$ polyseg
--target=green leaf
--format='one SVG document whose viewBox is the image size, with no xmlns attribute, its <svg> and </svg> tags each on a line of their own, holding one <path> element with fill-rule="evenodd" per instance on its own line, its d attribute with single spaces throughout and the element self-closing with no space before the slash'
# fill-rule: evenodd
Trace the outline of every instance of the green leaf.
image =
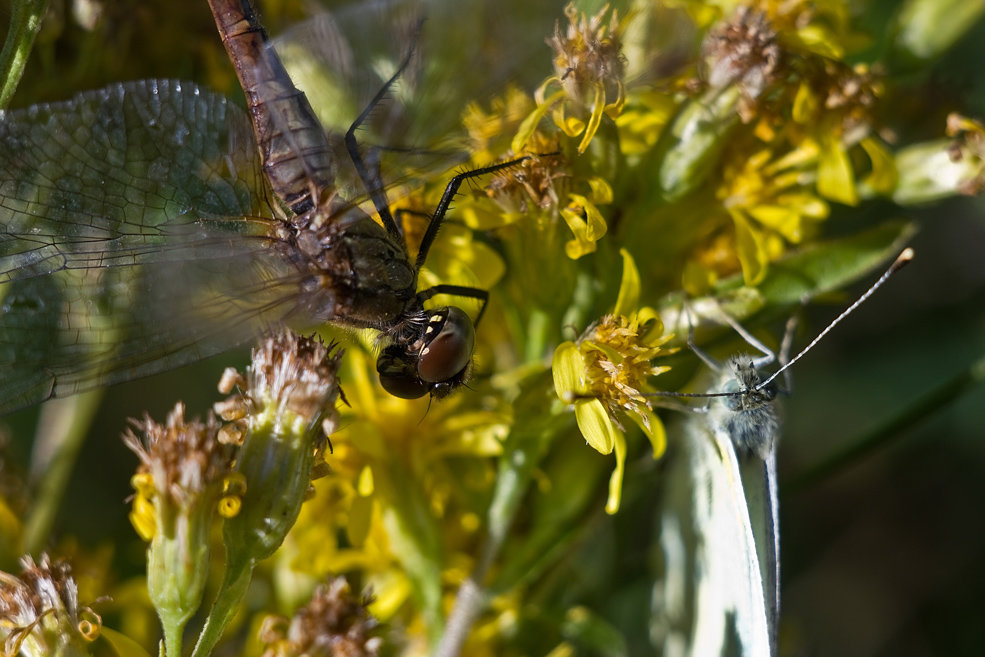
<svg viewBox="0 0 985 657">
<path fill-rule="evenodd" d="M 886 223 L 863 233 L 806 247 L 781 261 L 773 264 L 758 289 L 768 304 L 773 305 L 793 304 L 812 297 L 841 288 L 864 277 L 876 269 L 892 260 L 912 237 L 916 229 L 912 223 L 899 221 Z"/>
<path fill-rule="evenodd" d="M 671 202 L 678 200 L 700 187 L 718 164 L 728 136 L 739 120 L 735 110 L 739 96 L 738 87 L 734 86 L 723 90 L 713 89 L 703 96 L 689 102 L 676 117 L 658 146 L 659 167 L 658 174 L 658 185 L 665 199 Z"/>
</svg>

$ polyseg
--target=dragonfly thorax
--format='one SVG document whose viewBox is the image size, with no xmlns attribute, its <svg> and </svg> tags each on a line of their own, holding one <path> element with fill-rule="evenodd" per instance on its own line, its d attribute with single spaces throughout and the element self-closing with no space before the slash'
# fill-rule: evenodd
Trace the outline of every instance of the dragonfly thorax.
<svg viewBox="0 0 985 657">
<path fill-rule="evenodd" d="M 357 209 L 352 209 L 348 216 L 329 222 L 304 222 L 286 246 L 302 275 L 298 305 L 300 314 L 312 323 L 331 322 L 362 328 L 374 328 L 388 333 L 420 308 L 416 298 L 416 271 L 402 243 L 396 240 L 371 218 Z"/>
<path fill-rule="evenodd" d="M 423 309 L 423 297 L 416 292 L 417 276 L 401 240 L 396 239 L 370 217 L 356 208 L 351 208 L 345 217 L 328 222 L 306 221 L 291 241 L 298 267 L 304 272 L 299 288 L 299 312 L 307 323 L 329 322 L 379 330 L 386 346 L 378 357 L 377 370 L 384 388 L 394 396 L 411 399 L 430 394 L 436 398 L 445 396 L 464 382 L 469 373 L 475 338 L 474 323 L 464 311 L 454 306 L 430 310 Z"/>
</svg>

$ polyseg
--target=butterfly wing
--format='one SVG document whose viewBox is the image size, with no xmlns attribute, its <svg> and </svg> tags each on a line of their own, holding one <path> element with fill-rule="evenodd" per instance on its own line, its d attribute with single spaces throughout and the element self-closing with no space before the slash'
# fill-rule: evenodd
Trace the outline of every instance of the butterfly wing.
<svg viewBox="0 0 985 657">
<path fill-rule="evenodd" d="M 730 438 L 724 432 L 711 430 L 703 414 L 694 414 L 678 421 L 671 434 L 678 436 L 675 452 L 670 458 L 666 492 L 660 515 L 660 539 L 666 566 L 658 587 L 655 627 L 662 629 L 665 654 L 767 656 L 771 654 L 771 614 L 764 589 L 763 576 L 740 464 Z"/>
<path fill-rule="evenodd" d="M 745 459 L 741 466 L 743 483 L 752 530 L 756 541 L 757 554 L 762 576 L 763 587 L 774 654 L 780 608 L 779 513 L 775 449 L 763 460 L 753 458 Z"/>
</svg>

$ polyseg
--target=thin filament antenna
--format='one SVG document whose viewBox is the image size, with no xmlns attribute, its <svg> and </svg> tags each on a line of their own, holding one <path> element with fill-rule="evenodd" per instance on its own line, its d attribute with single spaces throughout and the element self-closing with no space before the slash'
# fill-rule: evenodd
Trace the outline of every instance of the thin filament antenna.
<svg viewBox="0 0 985 657">
<path fill-rule="evenodd" d="M 807 353 L 837 325 L 863 303 L 894 274 L 912 261 L 914 257 L 914 250 L 908 247 L 901 252 L 891 265 L 872 286 L 867 289 L 859 298 L 839 315 L 804 348 L 793 358 L 765 380 L 756 386 L 754 390 L 761 390 L 769 384 Z"/>
</svg>

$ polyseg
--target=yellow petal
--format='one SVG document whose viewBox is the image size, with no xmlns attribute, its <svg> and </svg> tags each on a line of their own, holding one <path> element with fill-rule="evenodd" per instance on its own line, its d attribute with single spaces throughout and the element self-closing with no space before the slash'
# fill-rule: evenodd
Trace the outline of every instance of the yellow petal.
<svg viewBox="0 0 985 657">
<path fill-rule="evenodd" d="M 615 514 L 619 509 L 621 501 L 621 494 L 625 468 L 626 446 L 625 437 L 620 431 L 615 438 L 614 445 L 616 462 L 616 466 L 610 478 L 609 485 L 609 493 L 605 509 L 608 514 Z"/>
<path fill-rule="evenodd" d="M 819 194 L 829 199 L 849 205 L 858 205 L 858 195 L 855 185 L 853 169 L 843 145 L 836 139 L 829 139 L 822 147 L 819 158 L 817 173 L 817 187 Z"/>
<path fill-rule="evenodd" d="M 585 228 L 584 239 L 595 242 L 607 233 L 607 224 L 601 213 L 593 202 L 586 197 L 579 194 L 568 194 L 570 202 L 568 208 L 573 209 L 580 206 L 583 210 L 585 215 L 585 221 L 582 222 Z"/>
<path fill-rule="evenodd" d="M 372 497 L 357 495 L 352 500 L 348 513 L 348 521 L 345 528 L 347 538 L 353 547 L 360 548 L 364 546 L 370 531 L 374 510 L 374 501 Z"/>
<path fill-rule="evenodd" d="M 585 129 L 585 123 L 581 120 L 575 117 L 565 117 L 562 109 L 555 113 L 554 118 L 555 122 L 564 133 L 570 137 L 575 137 L 582 133 Z"/>
<path fill-rule="evenodd" d="M 565 243 L 565 252 L 567 257 L 572 260 L 576 260 L 583 256 L 596 251 L 596 243 L 593 241 L 581 240 L 576 238 Z"/>
<path fill-rule="evenodd" d="M 760 205 L 748 209 L 749 214 L 761 224 L 778 232 L 788 241 L 792 243 L 799 243 L 802 238 L 802 226 L 801 215 L 797 212 L 795 207 L 772 205 Z"/>
<path fill-rule="evenodd" d="M 614 424 L 606 412 L 602 403 L 596 399 L 582 399 L 575 402 L 575 416 L 580 431 L 590 446 L 603 454 L 611 453 L 617 440 L 622 439 L 622 433 Z"/>
<path fill-rule="evenodd" d="M 641 337 L 641 341 L 648 346 L 660 346 L 673 338 L 673 334 L 663 336 L 664 326 L 660 315 L 653 307 L 645 306 L 636 313 L 636 318 L 640 325 L 645 331 Z"/>
<path fill-rule="evenodd" d="M 568 194 L 571 202 L 567 208 L 561 210 L 561 215 L 574 235 L 575 239 L 565 244 L 566 253 L 572 260 L 596 250 L 595 242 L 607 232 L 607 224 L 595 205 L 582 195 L 576 194 Z M 579 209 L 584 211 L 585 217 L 581 216 Z"/>
<path fill-rule="evenodd" d="M 626 249 L 619 249 L 623 260 L 623 273 L 616 304 L 613 313 L 617 315 L 623 315 L 628 316 L 636 310 L 639 303 L 640 285 L 640 277 L 639 272 L 631 255 Z"/>
<path fill-rule="evenodd" d="M 659 417 L 650 410 L 642 406 L 638 412 L 627 413 L 646 435 L 651 444 L 653 451 L 653 458 L 658 459 L 665 453 L 667 441 L 665 429 Z"/>
<path fill-rule="evenodd" d="M 564 91 L 560 90 L 546 99 L 532 112 L 524 119 L 512 141 L 511 148 L 515 155 L 521 153 L 542 119 L 554 104 L 564 95 Z"/>
<path fill-rule="evenodd" d="M 584 378 L 586 367 L 583 355 L 573 342 L 567 341 L 558 346 L 553 355 L 552 370 L 556 395 L 561 401 L 567 404 L 572 403 L 572 395 L 587 394 Z"/>
<path fill-rule="evenodd" d="M 581 215 L 573 210 L 565 208 L 561 210 L 561 215 L 574 235 L 574 239 L 569 241 L 565 245 L 565 251 L 567 256 L 574 261 L 582 256 L 595 250 L 595 241 L 586 238 L 588 231 L 587 223 Z"/>
<path fill-rule="evenodd" d="M 883 143 L 872 137 L 868 137 L 862 140 L 861 145 L 870 159 L 872 170 L 863 181 L 866 186 L 878 193 L 888 195 L 892 193 L 896 188 L 898 177 L 893 154 L 887 149 Z"/>
<path fill-rule="evenodd" d="M 841 61 L 844 56 L 844 49 L 838 42 L 842 40 L 841 36 L 837 36 L 825 27 L 815 22 L 799 28 L 796 34 L 802 44 L 812 52 L 835 61 Z"/>
<path fill-rule="evenodd" d="M 795 122 L 805 124 L 809 122 L 816 115 L 817 101 L 809 86 L 805 83 L 801 83 L 796 93 L 793 104 L 792 117 Z"/>
<path fill-rule="evenodd" d="M 138 494 L 134 497 L 131 510 L 129 517 L 131 523 L 138 534 L 144 541 L 150 541 L 155 535 L 157 526 L 155 510 L 152 503 L 144 495 Z"/>
<path fill-rule="evenodd" d="M 613 200 L 613 193 L 611 185 L 603 178 L 595 176 L 591 178 L 587 181 L 591 190 L 589 197 L 590 201 L 596 204 L 610 204 Z"/>
<path fill-rule="evenodd" d="M 760 282 L 765 275 L 768 262 L 768 258 L 762 235 L 754 229 L 741 213 L 736 211 L 731 211 L 736 233 L 736 250 L 742 268 L 745 281 L 748 285 L 754 285 Z"/>
<path fill-rule="evenodd" d="M 595 84 L 595 92 L 591 115 L 582 140 L 578 147 L 579 154 L 584 152 L 587 148 L 591 140 L 594 136 L 601 122 L 601 118 L 604 110 L 604 102 L 605 94 L 603 84 L 600 82 Z"/>
</svg>

